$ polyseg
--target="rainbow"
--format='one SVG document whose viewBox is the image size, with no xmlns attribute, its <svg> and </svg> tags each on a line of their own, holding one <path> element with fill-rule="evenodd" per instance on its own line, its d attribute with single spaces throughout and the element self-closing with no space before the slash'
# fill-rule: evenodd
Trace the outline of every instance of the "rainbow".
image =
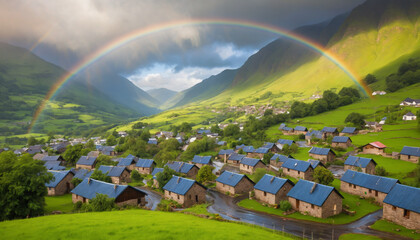
<svg viewBox="0 0 420 240">
<path fill-rule="evenodd" d="M 234 26 L 256 29 L 277 34 L 287 39 L 292 40 L 317 52 L 328 59 L 344 72 L 356 85 L 362 92 L 366 96 L 371 96 L 371 91 L 360 79 L 355 72 L 351 71 L 347 65 L 334 54 L 319 44 L 311 40 L 292 32 L 280 28 L 275 26 L 244 20 L 230 19 L 191 19 L 187 20 L 182 20 L 163 23 L 141 28 L 128 33 L 113 40 L 98 49 L 78 63 L 72 68 L 55 83 L 48 92 L 35 112 L 28 131 L 29 133 L 45 107 L 47 102 L 51 99 L 60 87 L 66 82 L 74 76 L 111 52 L 133 41 L 142 37 L 167 30 L 181 27 L 203 25 L 211 25 Z"/>
</svg>

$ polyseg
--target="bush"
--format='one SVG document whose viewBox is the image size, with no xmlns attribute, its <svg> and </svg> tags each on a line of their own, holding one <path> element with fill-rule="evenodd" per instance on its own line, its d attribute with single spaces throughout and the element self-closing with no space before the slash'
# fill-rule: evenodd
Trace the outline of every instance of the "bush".
<svg viewBox="0 0 420 240">
<path fill-rule="evenodd" d="M 92 211 L 97 212 L 105 211 L 109 211 L 115 208 L 116 207 L 115 200 L 114 198 L 110 198 L 106 195 L 104 194 L 98 194 L 88 202 L 91 207 Z"/>
<path fill-rule="evenodd" d="M 199 169 L 196 180 L 201 183 L 204 183 L 214 181 L 216 178 L 216 174 L 215 176 L 212 172 L 214 168 L 213 166 L 206 165 Z"/>
<path fill-rule="evenodd" d="M 280 201 L 279 208 L 283 211 L 289 211 L 292 207 L 289 201 L 283 200 L 284 201 Z"/>
<path fill-rule="evenodd" d="M 143 179 L 142 175 L 136 170 L 134 169 L 131 173 L 131 179 L 136 182 L 141 182 Z"/>
<path fill-rule="evenodd" d="M 388 173 L 385 169 L 384 167 L 380 166 L 376 166 L 375 171 L 376 171 L 376 175 L 383 176 L 387 176 L 388 174 Z"/>
<path fill-rule="evenodd" d="M 82 179 L 78 178 L 73 178 L 71 181 L 71 185 L 72 183 L 74 187 L 75 187 L 81 183 L 82 181 Z"/>
<path fill-rule="evenodd" d="M 313 178 L 314 176 L 314 181 L 321 184 L 328 185 L 334 181 L 334 177 L 331 171 L 323 167 L 317 167 L 314 171 Z"/>
<path fill-rule="evenodd" d="M 112 183 L 111 177 L 107 176 L 107 173 L 103 173 L 103 172 L 97 169 L 92 173 L 91 178 L 94 179 L 105 182 Z"/>
<path fill-rule="evenodd" d="M 162 211 L 171 212 L 174 210 L 172 209 L 183 207 L 180 204 L 173 200 L 162 200 L 157 206 L 157 210 Z"/>
</svg>

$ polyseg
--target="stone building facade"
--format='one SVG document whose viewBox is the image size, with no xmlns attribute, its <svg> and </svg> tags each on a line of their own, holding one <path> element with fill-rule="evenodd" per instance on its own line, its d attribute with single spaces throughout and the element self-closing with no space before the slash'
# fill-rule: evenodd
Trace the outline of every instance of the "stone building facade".
<svg viewBox="0 0 420 240">
<path fill-rule="evenodd" d="M 177 202 L 186 208 L 192 206 L 196 204 L 201 204 L 206 202 L 206 189 L 202 186 L 198 185 L 200 184 L 195 183 L 184 195 L 179 194 L 165 190 L 164 197 L 167 199 L 173 200 Z"/>
<path fill-rule="evenodd" d="M 256 200 L 269 204 L 274 205 L 279 204 L 279 202 L 284 200 L 288 200 L 287 194 L 293 186 L 291 183 L 287 182 L 286 182 L 276 194 L 268 193 L 270 192 L 263 191 L 256 189 L 254 189 L 255 196 L 254 196 Z"/>
</svg>

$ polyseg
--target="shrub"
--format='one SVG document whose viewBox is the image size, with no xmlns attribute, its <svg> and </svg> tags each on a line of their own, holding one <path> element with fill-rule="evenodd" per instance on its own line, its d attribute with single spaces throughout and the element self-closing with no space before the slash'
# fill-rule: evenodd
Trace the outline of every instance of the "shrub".
<svg viewBox="0 0 420 240">
<path fill-rule="evenodd" d="M 279 208 L 283 211 L 289 211 L 292 207 L 290 203 L 291 202 L 289 202 L 285 200 L 281 201 L 280 200 Z"/>
<path fill-rule="evenodd" d="M 143 178 L 140 173 L 136 170 L 134 169 L 131 173 L 131 179 L 136 182 L 139 182 L 143 180 Z"/>
<path fill-rule="evenodd" d="M 380 166 L 376 166 L 375 171 L 376 171 L 376 175 L 383 176 L 387 176 L 388 174 L 388 173 L 385 169 L 384 167 Z"/>
<path fill-rule="evenodd" d="M 216 174 L 215 176 L 212 172 L 214 168 L 213 166 L 206 165 L 199 169 L 196 180 L 201 183 L 204 183 L 214 181 L 216 178 Z"/>
<path fill-rule="evenodd" d="M 107 195 L 103 194 L 97 194 L 95 197 L 90 200 L 88 205 L 92 206 L 91 207 L 92 211 L 98 212 L 105 211 L 109 211 L 115 208 L 116 207 L 115 200 L 114 198 L 109 198 Z"/>
<path fill-rule="evenodd" d="M 334 177 L 331 171 L 323 167 L 317 167 L 314 171 L 313 177 L 314 177 L 315 182 L 326 185 L 328 185 L 333 182 L 334 178 Z"/>
<path fill-rule="evenodd" d="M 160 211 L 172 212 L 174 208 L 180 208 L 181 206 L 180 204 L 173 200 L 163 200 L 157 205 L 157 209 Z"/>
<path fill-rule="evenodd" d="M 71 181 L 71 185 L 72 183 L 74 187 L 75 187 L 81 183 L 82 181 L 82 179 L 77 178 L 73 178 Z"/>
</svg>

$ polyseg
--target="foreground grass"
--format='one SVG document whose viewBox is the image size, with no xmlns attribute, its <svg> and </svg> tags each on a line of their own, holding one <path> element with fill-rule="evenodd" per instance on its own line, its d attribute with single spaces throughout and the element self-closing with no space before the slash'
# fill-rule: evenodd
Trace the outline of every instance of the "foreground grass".
<svg viewBox="0 0 420 240">
<path fill-rule="evenodd" d="M 375 236 L 363 234 L 342 234 L 339 238 L 339 240 L 352 240 L 356 239 L 361 240 L 380 240 L 381 238 Z"/>
<path fill-rule="evenodd" d="M 388 221 L 386 220 L 380 220 L 371 225 L 370 227 L 373 229 L 381 231 L 388 232 L 415 239 L 420 239 L 420 233 L 416 233 L 415 230 L 411 230 L 404 227 Z M 401 231 L 396 231 L 398 229 Z"/>
<path fill-rule="evenodd" d="M 64 213 L 68 213 L 72 211 L 73 207 L 72 199 L 72 195 L 70 194 L 64 194 L 66 195 L 58 196 L 46 196 L 45 199 L 46 206 L 45 207 L 45 212 L 48 214 L 52 212 L 53 211 L 60 211 Z"/>
<path fill-rule="evenodd" d="M 127 210 L 125 211 L 55 215 L 22 220 L 6 221 L 0 223 L 0 232 L 2 232 L 2 239 L 110 239 L 131 239 L 135 238 L 156 239 L 265 239 L 269 238 L 286 239 L 292 239 L 278 234 L 271 230 L 234 223 L 209 220 L 179 213 L 156 212 L 144 210 Z"/>
<path fill-rule="evenodd" d="M 208 215 L 206 216 L 215 215 L 213 214 L 212 214 L 207 211 L 207 206 L 208 208 L 209 204 L 201 204 L 199 205 L 195 205 L 192 207 L 186 209 L 181 212 L 186 213 L 190 213 L 196 215 Z"/>
</svg>

